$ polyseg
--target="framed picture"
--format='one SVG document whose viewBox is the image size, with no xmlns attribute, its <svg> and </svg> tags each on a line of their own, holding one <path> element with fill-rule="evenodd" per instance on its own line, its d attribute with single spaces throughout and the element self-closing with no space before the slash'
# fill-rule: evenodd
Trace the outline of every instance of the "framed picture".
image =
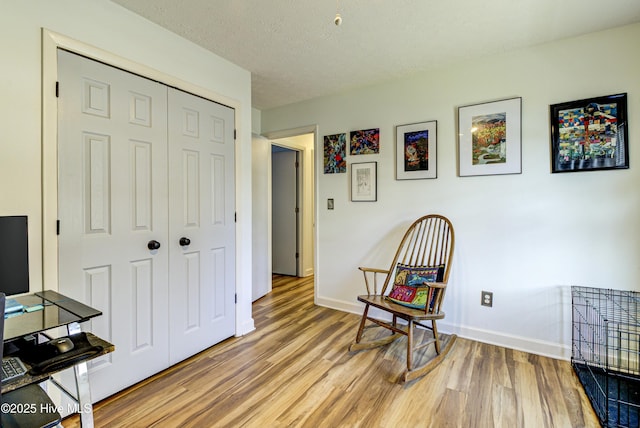
<svg viewBox="0 0 640 428">
<path fill-rule="evenodd" d="M 346 133 L 339 134 L 329 135 L 324 136 L 324 174 L 337 173 L 346 173 L 346 161 L 345 157 L 346 147 Z"/>
<path fill-rule="evenodd" d="M 379 128 L 365 130 L 353 131 L 350 132 L 350 155 L 375 154 L 379 153 L 380 146 L 379 141 Z"/>
<path fill-rule="evenodd" d="M 459 107 L 458 112 L 459 142 L 459 176 L 469 176 L 507 174 L 521 174 L 521 97 Z"/>
<path fill-rule="evenodd" d="M 565 172 L 629 168 L 627 116 L 627 93 L 604 96 L 550 105 L 551 135 L 551 155 L 552 173 Z"/>
<path fill-rule="evenodd" d="M 396 127 L 396 180 L 437 178 L 437 121 L 429 121 L 425 122 L 405 125 L 400 125 Z"/>
<path fill-rule="evenodd" d="M 351 201 L 356 202 L 372 202 L 377 200 L 377 162 L 368 162 L 364 163 L 351 163 Z"/>
</svg>

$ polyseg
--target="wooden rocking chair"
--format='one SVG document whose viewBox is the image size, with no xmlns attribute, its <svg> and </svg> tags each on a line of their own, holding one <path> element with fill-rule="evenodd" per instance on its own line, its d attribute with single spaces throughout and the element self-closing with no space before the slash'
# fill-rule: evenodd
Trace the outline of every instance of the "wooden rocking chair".
<svg viewBox="0 0 640 428">
<path fill-rule="evenodd" d="M 357 297 L 365 306 L 355 342 L 350 345 L 349 351 L 370 349 L 388 344 L 403 336 L 407 336 L 406 368 L 402 380 L 406 382 L 424 375 L 433 369 L 451 349 L 456 339 L 456 335 L 449 336 L 443 350 L 435 321 L 445 317 L 442 306 L 451 267 L 452 256 L 454 248 L 454 230 L 449 219 L 439 215 L 426 215 L 413 223 L 406 232 L 388 270 L 371 268 L 358 267 L 363 273 L 368 294 Z M 428 346 L 435 342 L 436 356 L 420 366 L 413 368 L 413 354 L 415 350 Z M 362 341 L 365 328 L 379 326 L 392 330 L 392 335 L 366 342 Z M 414 345 L 414 329 L 417 325 L 432 331 L 433 338 Z M 393 317 L 390 323 L 369 316 L 370 306 L 385 311 Z M 377 274 L 387 275 L 381 288 L 378 293 Z M 369 282 L 369 277 L 373 277 L 373 294 Z M 397 323 L 398 319 L 406 320 L 406 325 Z M 422 324 L 431 320 L 431 325 Z M 374 323 L 366 326 L 367 321 Z"/>
</svg>

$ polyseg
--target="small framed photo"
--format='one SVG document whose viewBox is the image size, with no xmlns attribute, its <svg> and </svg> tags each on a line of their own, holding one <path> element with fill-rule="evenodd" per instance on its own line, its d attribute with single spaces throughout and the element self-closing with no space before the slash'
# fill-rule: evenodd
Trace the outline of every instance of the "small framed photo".
<svg viewBox="0 0 640 428">
<path fill-rule="evenodd" d="M 550 105 L 551 134 L 551 163 L 552 173 L 629 168 L 627 113 L 627 94 L 623 93 Z"/>
<path fill-rule="evenodd" d="M 377 201 L 377 162 L 367 162 L 363 163 L 351 163 L 351 201 L 356 202 L 373 202 Z"/>
<path fill-rule="evenodd" d="M 516 174 L 521 173 L 521 104 L 522 98 L 518 97 L 496 101 L 459 107 L 458 112 L 459 144 L 459 176 L 476 176 L 483 175 Z"/>
<path fill-rule="evenodd" d="M 437 178 L 437 120 L 425 122 L 405 125 L 400 125 L 396 127 L 396 180 Z"/>
</svg>

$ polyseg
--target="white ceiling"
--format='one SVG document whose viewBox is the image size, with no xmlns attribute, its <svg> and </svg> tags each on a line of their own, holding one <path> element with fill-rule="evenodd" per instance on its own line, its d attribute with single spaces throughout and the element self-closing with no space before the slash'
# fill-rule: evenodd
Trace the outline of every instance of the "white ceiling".
<svg viewBox="0 0 640 428">
<path fill-rule="evenodd" d="M 252 75 L 252 91 L 253 107 L 266 109 L 405 76 L 475 57 L 494 54 L 609 28 L 640 22 L 640 0 L 439 0 L 263 0 L 110 0 L 250 71 Z M 585 62 L 585 73 L 594 67 L 586 45 L 584 52 L 568 53 L 567 60 Z M 337 10 L 344 19 L 341 26 L 333 25 Z"/>
</svg>

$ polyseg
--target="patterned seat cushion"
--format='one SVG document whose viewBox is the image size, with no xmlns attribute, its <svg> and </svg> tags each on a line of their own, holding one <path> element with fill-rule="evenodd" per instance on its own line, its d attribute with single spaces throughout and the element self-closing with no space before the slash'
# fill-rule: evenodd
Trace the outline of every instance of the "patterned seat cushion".
<svg viewBox="0 0 640 428">
<path fill-rule="evenodd" d="M 394 285 L 388 297 L 391 300 L 397 303 L 411 308 L 424 309 L 428 301 L 430 308 L 433 304 L 433 289 L 426 284 L 438 281 L 444 271 L 444 266 L 429 267 L 427 266 L 409 266 L 402 264 L 398 264 L 396 268 L 396 273 L 394 281 Z"/>
</svg>

